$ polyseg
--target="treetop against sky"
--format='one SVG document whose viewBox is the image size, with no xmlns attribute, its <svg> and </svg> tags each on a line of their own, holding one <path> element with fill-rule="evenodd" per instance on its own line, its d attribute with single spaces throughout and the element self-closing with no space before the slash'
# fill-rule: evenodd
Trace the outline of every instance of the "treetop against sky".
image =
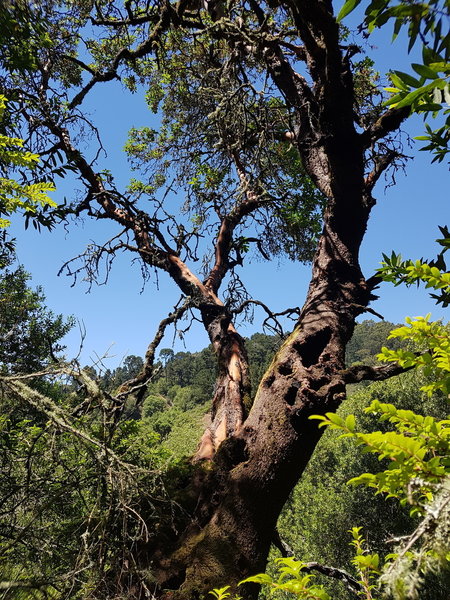
<svg viewBox="0 0 450 600">
<path fill-rule="evenodd" d="M 80 280 L 73 287 L 71 278 L 57 275 L 62 263 L 80 254 L 88 244 L 108 239 L 111 229 L 108 223 L 92 222 L 88 219 L 48 232 L 23 231 L 23 220 L 15 216 L 11 231 L 18 240 L 18 258 L 32 274 L 33 281 L 44 286 L 49 304 L 55 311 L 73 315 L 85 324 L 86 336 L 82 358 L 87 362 L 97 354 L 102 355 L 110 348 L 112 366 L 127 354 L 143 354 L 152 331 L 165 314 L 165 307 L 176 303 L 179 297 L 177 287 L 163 274 L 153 276 L 143 289 L 139 265 L 131 265 L 127 255 L 116 259 L 106 285 L 102 287 L 95 284 L 87 295 L 88 285 Z M 365 274 L 369 276 L 378 267 L 382 252 L 398 251 L 405 256 L 433 255 L 433 241 L 438 235 L 437 224 L 447 222 L 447 172 L 444 164 L 431 164 L 430 154 L 418 152 L 420 145 L 407 137 L 422 134 L 423 126 L 421 118 L 415 115 L 405 125 L 402 140 L 404 154 L 411 157 L 404 171 L 396 172 L 395 181 L 388 178 L 379 182 L 375 192 L 378 202 L 371 215 L 369 229 L 362 246 L 361 259 Z M 123 151 L 130 128 L 145 126 L 158 129 L 161 118 L 150 111 L 144 97 L 145 89 L 139 88 L 133 95 L 116 80 L 96 86 L 85 99 L 84 109 L 100 130 L 105 151 L 99 154 L 97 169 L 110 171 L 117 183 L 125 186 L 134 175 Z M 310 277 L 310 267 L 281 258 L 270 264 L 259 257 L 250 261 L 240 270 L 252 297 L 259 298 L 275 311 L 302 304 Z M 395 322 L 401 320 L 406 313 L 414 315 L 430 311 L 436 319 L 445 315 L 431 302 L 422 290 L 393 288 L 383 284 L 381 299 L 372 306 L 387 319 Z M 403 38 L 391 44 L 391 34 L 387 28 L 372 35 L 363 45 L 381 76 L 381 83 L 387 85 L 386 71 L 393 68 L 406 70 L 414 56 L 407 55 Z M 57 182 L 57 191 L 53 196 L 57 202 L 72 201 L 81 185 L 69 173 L 66 178 Z M 189 349 L 198 349 L 209 343 L 202 328 L 194 324 L 186 343 Z M 263 314 L 256 309 L 254 322 L 245 324 L 243 332 L 248 335 L 259 330 Z M 169 194 L 165 201 L 173 204 L 173 211 L 178 211 L 183 192 L 173 189 L 172 201 Z M 80 336 L 79 330 L 69 335 L 69 353 L 77 353 Z M 164 344 L 182 348 L 184 343 L 170 332 Z M 92 136 L 83 142 L 94 149 L 96 141 Z M 117 316 L 111 330 L 111 315 Z M 352 32 L 349 39 L 358 39 Z M 350 21 L 359 21 L 352 15 Z"/>
</svg>

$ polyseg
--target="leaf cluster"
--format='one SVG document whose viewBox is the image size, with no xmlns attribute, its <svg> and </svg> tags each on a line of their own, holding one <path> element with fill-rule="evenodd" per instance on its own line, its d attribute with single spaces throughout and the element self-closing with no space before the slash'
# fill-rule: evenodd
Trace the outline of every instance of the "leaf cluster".
<svg viewBox="0 0 450 600">
<path fill-rule="evenodd" d="M 388 468 L 375 474 L 365 473 L 350 480 L 353 485 L 363 484 L 376 489 L 377 493 L 384 493 L 399 500 L 404 504 L 412 504 L 414 513 L 420 512 L 424 502 L 429 502 L 433 496 L 433 489 L 449 474 L 450 464 L 450 421 L 446 420 L 437 421 L 432 417 L 419 415 L 410 410 L 397 409 L 394 405 L 382 403 L 376 400 L 366 409 L 366 413 L 378 415 L 381 421 L 387 421 L 394 426 L 394 431 L 365 433 L 357 432 L 354 415 L 348 415 L 345 420 L 338 415 L 331 413 L 321 416 L 311 417 L 320 421 L 320 426 L 329 426 L 343 432 L 343 436 L 351 438 L 367 452 L 376 454 L 380 460 L 389 459 Z"/>
<path fill-rule="evenodd" d="M 262 67 L 254 56 L 238 50 L 230 53 L 226 46 L 206 32 L 192 39 L 181 31 L 169 33 L 164 45 L 159 47 L 159 65 L 148 61 L 143 80 L 148 88 L 146 96 L 149 107 L 162 117 L 159 132 L 147 127 L 132 130 L 126 148 L 133 166 L 145 175 L 145 179 L 133 181 L 131 190 L 138 193 L 152 193 L 174 181 L 184 190 L 186 197 L 185 208 L 197 228 L 203 230 L 210 227 L 215 214 L 232 216 L 235 209 L 251 197 L 260 201 L 245 219 L 245 228 L 256 226 L 263 254 L 283 254 L 306 261 L 310 260 L 320 233 L 324 199 L 306 176 L 297 151 L 286 138 L 286 132 L 292 129 L 291 115 L 270 82 L 262 78 Z"/>
<path fill-rule="evenodd" d="M 289 557 L 276 559 L 278 575 L 276 578 L 266 573 L 258 574 L 247 578 L 243 580 L 238 584 L 239 586 L 251 583 L 261 584 L 264 587 L 268 587 L 271 593 L 280 592 L 286 592 L 292 594 L 299 599 L 308 600 L 330 600 L 330 597 L 322 585 L 317 585 L 313 582 L 314 576 L 305 571 L 306 564 L 293 558 Z M 224 600 L 231 595 L 229 586 L 222 587 L 209 592 L 218 600 Z"/>
<path fill-rule="evenodd" d="M 383 254 L 382 266 L 378 270 L 380 277 L 385 281 L 392 283 L 396 286 L 403 284 L 409 286 L 414 284 L 418 285 L 423 282 L 426 288 L 431 289 L 439 293 L 430 293 L 431 297 L 435 299 L 438 304 L 441 303 L 445 309 L 450 303 L 450 276 L 447 270 L 445 255 L 450 246 L 450 233 L 447 227 L 439 227 L 443 237 L 436 240 L 442 249 L 435 260 L 429 261 L 425 261 L 422 259 L 414 261 L 408 259 L 403 261 L 401 254 L 396 254 L 393 250 L 390 256 Z"/>
<path fill-rule="evenodd" d="M 450 337 L 448 327 L 443 325 L 439 322 L 430 322 L 430 315 L 423 317 L 418 317 L 414 319 L 406 318 L 407 325 L 396 329 L 391 332 L 390 337 L 410 342 L 417 348 L 426 349 L 420 353 L 402 349 L 390 350 L 384 347 L 378 356 L 378 360 L 394 362 L 405 368 L 421 368 L 432 381 L 421 389 L 429 394 L 441 389 L 447 397 L 450 393 Z"/>
<path fill-rule="evenodd" d="M 423 115 L 425 119 L 441 116 L 444 124 L 438 128 L 433 130 L 427 122 L 426 126 L 427 134 L 414 139 L 430 142 L 420 149 L 434 153 L 433 161 L 442 162 L 449 151 L 450 129 L 450 32 L 448 28 L 449 4 L 446 0 L 432 0 L 425 3 L 416 1 L 410 2 L 395 2 L 395 0 L 372 0 L 365 9 L 365 24 L 370 34 L 376 28 L 384 27 L 388 22 L 393 23 L 393 40 L 395 40 L 403 28 L 407 29 L 409 51 L 419 42 L 422 46 L 422 63 L 411 64 L 414 74 L 395 70 L 388 73 L 393 85 L 385 89 L 392 95 L 385 104 L 394 108 L 411 107 L 412 111 Z M 361 0 L 346 0 L 339 13 L 338 19 L 342 20 L 360 4 Z"/>
<path fill-rule="evenodd" d="M 56 203 L 48 196 L 48 192 L 55 191 L 54 183 L 40 182 L 28 184 L 22 184 L 13 179 L 0 177 L 0 228 L 7 227 L 10 223 L 9 219 L 2 218 L 1 214 L 7 216 L 20 210 L 29 213 L 35 213 L 40 206 L 43 210 L 49 207 L 56 207 Z M 0 134 L 0 169 L 21 167 L 33 169 L 39 160 L 39 155 L 23 150 L 23 141 L 19 138 L 13 138 Z M 6 107 L 6 98 L 0 94 L 0 121 L 2 120 Z"/>
</svg>

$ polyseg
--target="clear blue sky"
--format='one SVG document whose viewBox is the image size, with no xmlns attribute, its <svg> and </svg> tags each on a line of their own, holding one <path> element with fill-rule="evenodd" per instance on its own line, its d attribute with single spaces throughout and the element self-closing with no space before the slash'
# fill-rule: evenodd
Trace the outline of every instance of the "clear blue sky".
<svg viewBox="0 0 450 600">
<path fill-rule="evenodd" d="M 142 292 L 142 280 L 138 265 L 131 265 L 129 254 L 119 257 L 113 267 L 107 285 L 95 286 L 87 293 L 87 285 L 81 281 L 72 288 L 70 278 L 56 275 L 63 262 L 79 254 L 90 241 L 104 242 L 115 233 L 110 224 L 103 222 L 70 223 L 66 230 L 60 227 L 51 233 L 28 230 L 24 233 L 22 220 L 16 218 L 10 231 L 18 240 L 18 258 L 33 275 L 33 285 L 42 285 L 47 297 L 47 304 L 54 312 L 74 316 L 85 325 L 86 335 L 81 359 L 83 364 L 88 364 L 107 353 L 112 357 L 105 362 L 110 367 L 114 367 L 128 354 L 143 355 L 154 334 L 156 326 L 179 299 L 178 290 L 164 273 L 160 273 L 158 287 L 150 281 Z M 403 172 L 396 173 L 396 186 L 387 187 L 385 181 L 380 181 L 375 192 L 378 203 L 373 212 L 360 257 L 365 275 L 370 276 L 378 266 L 383 252 L 396 251 L 409 258 L 432 257 L 436 252 L 435 238 L 439 236 L 437 226 L 449 223 L 447 165 L 431 164 L 431 156 L 419 151 L 416 142 L 404 152 L 413 157 Z M 154 125 L 154 118 L 148 110 L 141 95 L 130 95 L 113 82 L 97 87 L 86 106 L 101 130 L 108 157 L 102 160 L 102 167 L 110 169 L 119 181 L 126 183 L 130 174 L 122 149 L 131 126 Z M 303 304 L 311 268 L 288 262 L 270 264 L 255 260 L 244 268 L 242 275 L 251 293 L 275 310 Z M 408 315 L 413 316 L 430 312 L 434 318 L 447 318 L 444 311 L 433 303 L 423 290 L 383 285 L 380 291 L 380 299 L 371 306 L 389 321 L 400 322 Z M 390 68 L 406 70 L 409 61 L 401 41 L 391 46 L 386 32 L 369 40 L 375 46 L 371 53 L 380 72 L 384 73 Z M 185 337 L 185 347 L 180 340 L 175 340 L 175 350 L 198 350 L 208 343 L 207 336 L 198 324 Z M 72 198 L 78 182 L 68 180 L 59 184 L 56 199 Z M 77 355 L 81 332 L 76 328 L 67 338 L 69 357 Z M 255 323 L 240 326 L 241 333 L 248 336 L 261 329 L 261 313 L 256 313 Z M 419 118 L 413 118 L 405 129 L 412 135 L 421 135 L 423 124 Z M 172 331 L 159 348 L 171 346 L 173 337 Z"/>
</svg>

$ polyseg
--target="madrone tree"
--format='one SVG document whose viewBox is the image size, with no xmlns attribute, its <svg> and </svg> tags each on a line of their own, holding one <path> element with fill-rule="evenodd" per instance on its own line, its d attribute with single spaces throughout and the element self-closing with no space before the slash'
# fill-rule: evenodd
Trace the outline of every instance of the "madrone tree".
<svg viewBox="0 0 450 600">
<path fill-rule="evenodd" d="M 360 48 L 347 42 L 328 0 L 232 1 L 71 0 L 25 5 L 31 17 L 46 24 L 46 45 L 34 48 L 33 68 L 1 73 L 1 91 L 9 100 L 9 125 L 42 160 L 34 176 L 49 181 L 70 170 L 75 172 L 82 187 L 63 211 L 67 215 L 111 222 L 111 240 L 94 245 L 65 266 L 68 273 L 95 279 L 103 263 L 109 269 L 116 253 L 126 251 L 141 261 L 144 274 L 163 272 L 178 285 L 182 299 L 161 323 L 148 349 L 143 372 L 120 388 L 117 402 L 142 401 L 153 371 L 155 352 L 167 327 L 188 314 L 202 321 L 217 357 L 218 375 L 211 407 L 211 422 L 201 440 L 189 475 L 180 479 L 174 494 L 178 518 L 161 523 L 147 540 L 133 541 L 134 562 L 110 568 L 110 598 L 123 597 L 127 581 L 127 598 L 144 598 L 151 582 L 156 596 L 194 599 L 225 581 L 232 584 L 264 568 L 282 506 L 306 465 L 322 432 L 308 417 L 336 410 L 345 396 L 346 383 L 387 378 L 403 370 L 398 365 L 345 367 L 345 347 L 352 334 L 356 317 L 367 311 L 379 279 L 363 275 L 357 256 L 375 200 L 373 190 L 379 178 L 403 161 L 396 136 L 411 107 L 385 108 L 372 76 L 369 61 L 359 59 Z M 245 343 L 236 328 L 236 317 L 246 311 L 260 308 L 274 324 L 278 315 L 247 294 L 237 272 L 251 249 L 265 260 L 281 254 L 301 262 L 312 261 L 312 277 L 303 307 L 285 310 L 296 322 L 263 377 L 252 403 Z M 148 104 L 161 120 L 158 129 L 147 127 L 131 131 L 127 151 L 138 175 L 125 190 L 116 186 L 113 172 L 96 167 L 102 137 L 82 108 L 92 89 L 117 79 L 132 92 L 145 92 Z"/>
</svg>

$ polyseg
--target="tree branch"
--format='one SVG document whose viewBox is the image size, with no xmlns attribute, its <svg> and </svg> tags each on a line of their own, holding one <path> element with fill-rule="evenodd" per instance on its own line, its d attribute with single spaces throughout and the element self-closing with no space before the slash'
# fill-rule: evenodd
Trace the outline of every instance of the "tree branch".
<svg viewBox="0 0 450 600">
<path fill-rule="evenodd" d="M 233 234 L 236 228 L 246 216 L 270 201 L 263 190 L 259 190 L 257 186 L 253 186 L 238 155 L 236 149 L 232 149 L 230 153 L 234 162 L 236 169 L 245 198 L 238 201 L 228 214 L 222 218 L 215 244 L 215 260 L 214 265 L 204 282 L 206 287 L 216 294 L 225 276 L 233 265 L 230 262 L 229 258 L 230 252 L 233 246 Z"/>
<path fill-rule="evenodd" d="M 372 190 L 382 174 L 394 162 L 396 158 L 400 158 L 402 155 L 394 150 L 390 149 L 384 153 L 376 155 L 373 160 L 374 165 L 372 170 L 366 178 L 365 183 L 366 189 L 369 193 Z"/>
<path fill-rule="evenodd" d="M 404 107 L 400 109 L 389 109 L 378 118 L 361 136 L 363 143 L 363 147 L 367 149 L 368 148 L 377 141 L 392 132 L 397 130 L 403 121 L 409 116 L 411 111 L 410 107 Z"/>
<path fill-rule="evenodd" d="M 47 416 L 60 430 L 65 431 L 73 435 L 92 447 L 97 448 L 96 457 L 100 463 L 110 460 L 114 461 L 117 465 L 123 468 L 131 475 L 140 468 L 125 462 L 110 448 L 74 426 L 69 421 L 69 415 L 64 412 L 53 400 L 35 390 L 18 380 L 14 380 L 13 377 L 0 377 L 0 388 L 4 388 L 7 393 L 25 402 Z M 84 384 L 88 380 L 96 389 L 95 394 L 99 389 L 97 384 L 84 372 L 66 366 L 65 368 L 61 367 L 53 372 L 64 373 L 73 377 L 82 377 Z M 103 391 L 99 391 L 103 396 Z M 92 390 L 88 389 L 88 393 Z"/>
<path fill-rule="evenodd" d="M 123 48 L 116 54 L 108 71 L 101 73 L 97 71 L 92 78 L 69 103 L 69 110 L 73 110 L 77 106 L 82 103 L 88 92 L 93 88 L 96 83 L 103 81 L 110 81 L 115 78 L 118 78 L 117 70 L 121 62 L 127 60 L 132 61 L 141 58 L 154 51 L 154 45 L 158 40 L 161 33 L 169 28 L 171 21 L 171 16 L 174 12 L 170 2 L 166 1 L 158 13 L 159 19 L 149 36 L 134 50 L 127 48 Z"/>
<path fill-rule="evenodd" d="M 54 582 L 50 581 L 30 580 L 26 580 L 22 581 L 19 580 L 15 581 L 0 581 L 0 591 L 7 593 L 8 591 L 22 589 L 39 589 L 50 586 L 55 587 Z"/>
<path fill-rule="evenodd" d="M 348 384 L 353 383 L 357 383 L 363 381 L 382 381 L 406 372 L 415 367 L 402 367 L 396 363 L 391 363 L 393 364 L 382 365 L 374 367 L 367 365 L 354 365 L 341 372 L 344 383 Z"/>
<path fill-rule="evenodd" d="M 300 316 L 301 311 L 299 307 L 288 308 L 280 312 L 273 312 L 261 301 L 252 299 L 248 299 L 235 309 L 230 312 L 235 315 L 239 314 L 245 310 L 251 304 L 261 307 L 268 314 L 262 325 L 264 329 L 266 327 L 271 330 L 276 334 L 281 336 L 285 335 L 283 329 L 277 318 L 283 316 L 293 319 L 292 315 Z M 275 322 L 273 326 L 268 323 L 269 319 Z"/>
<path fill-rule="evenodd" d="M 342 569 L 321 564 L 317 562 L 307 562 L 302 570 L 306 572 L 317 571 L 323 575 L 342 581 L 351 592 L 358 594 L 363 589 L 360 583 L 348 572 Z M 283 558 L 294 557 L 295 555 L 293 550 L 279 534 L 278 530 L 276 529 L 271 542 L 280 550 Z"/>
<path fill-rule="evenodd" d="M 359 596 L 359 594 L 363 589 L 362 585 L 350 574 L 346 571 L 342 569 L 325 565 L 315 562 L 309 562 L 305 564 L 305 571 L 317 571 L 326 576 L 342 581 L 346 586 L 348 590 Z"/>
<path fill-rule="evenodd" d="M 191 306 L 191 299 L 187 297 L 181 306 L 177 307 L 164 319 L 160 323 L 154 338 L 148 347 L 145 356 L 144 365 L 140 373 L 134 378 L 122 384 L 117 394 L 117 398 L 124 399 L 132 394 L 136 394 L 136 405 L 139 405 L 143 400 L 148 384 L 154 375 L 154 360 L 156 351 L 165 333 L 167 327 L 180 319 Z"/>
</svg>

